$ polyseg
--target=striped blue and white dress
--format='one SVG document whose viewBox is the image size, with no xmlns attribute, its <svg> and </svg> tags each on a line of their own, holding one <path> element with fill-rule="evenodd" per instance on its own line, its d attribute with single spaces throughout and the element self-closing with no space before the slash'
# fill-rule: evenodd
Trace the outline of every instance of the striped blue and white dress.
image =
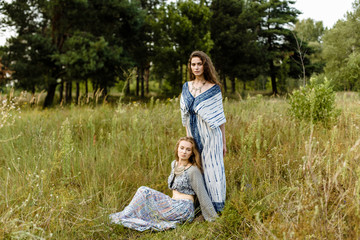
<svg viewBox="0 0 360 240">
<path fill-rule="evenodd" d="M 202 164 L 204 171 L 204 179 L 207 190 L 215 209 L 219 212 L 223 210 L 226 196 L 226 182 L 223 155 L 223 145 L 222 134 L 220 126 L 226 122 L 223 107 L 221 90 L 219 86 L 215 85 L 203 93 L 195 97 L 189 92 L 188 81 L 183 86 L 180 101 L 182 123 L 188 130 L 188 135 L 192 136 L 195 140 L 198 148 L 201 154 Z"/>
</svg>

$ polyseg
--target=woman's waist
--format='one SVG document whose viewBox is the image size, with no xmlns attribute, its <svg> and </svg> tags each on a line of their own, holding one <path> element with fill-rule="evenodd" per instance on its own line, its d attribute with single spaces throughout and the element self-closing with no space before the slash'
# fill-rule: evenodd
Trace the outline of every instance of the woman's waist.
<svg viewBox="0 0 360 240">
<path fill-rule="evenodd" d="M 173 189 L 173 194 L 172 198 L 174 199 L 178 199 L 178 200 L 182 199 L 186 199 L 190 200 L 194 202 L 194 196 L 192 195 L 187 194 L 179 192 L 180 191 L 174 190 Z"/>
</svg>

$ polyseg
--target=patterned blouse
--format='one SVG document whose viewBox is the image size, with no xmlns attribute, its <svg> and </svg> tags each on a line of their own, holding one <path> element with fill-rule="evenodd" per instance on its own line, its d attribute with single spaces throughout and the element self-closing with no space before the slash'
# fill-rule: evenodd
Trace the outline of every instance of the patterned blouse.
<svg viewBox="0 0 360 240">
<path fill-rule="evenodd" d="M 172 170 L 170 175 L 168 179 L 168 185 L 171 190 L 176 190 L 182 193 L 190 195 L 196 195 L 199 201 L 201 210 L 205 220 L 209 221 L 213 220 L 218 216 L 215 210 L 211 200 L 206 190 L 202 174 L 199 169 L 195 166 L 191 166 L 184 171 L 181 175 L 175 176 L 174 171 L 175 164 L 176 160 L 171 163 Z"/>
</svg>

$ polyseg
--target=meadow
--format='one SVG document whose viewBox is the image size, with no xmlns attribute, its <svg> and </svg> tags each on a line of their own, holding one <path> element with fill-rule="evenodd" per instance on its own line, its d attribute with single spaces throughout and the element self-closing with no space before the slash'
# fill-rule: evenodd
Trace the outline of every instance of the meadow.
<svg viewBox="0 0 360 240">
<path fill-rule="evenodd" d="M 225 160 L 227 183 L 227 200 L 224 212 L 215 222 L 198 222 L 182 225 L 176 229 L 163 232 L 136 232 L 120 226 L 109 224 L 107 215 L 121 210 L 128 204 L 139 186 L 146 186 L 170 194 L 167 188 L 167 179 L 174 156 L 174 146 L 178 138 L 186 133 L 181 123 L 178 99 L 152 100 L 147 103 L 132 102 L 113 106 L 104 104 L 94 107 L 90 105 L 59 107 L 43 110 L 37 107 L 23 106 L 21 111 L 10 110 L 15 121 L 0 128 L 0 238 L 9 239 L 310 239 L 358 239 L 360 235 L 360 131 L 360 97 L 356 94 L 343 93 L 337 96 L 336 105 L 342 111 L 337 121 L 329 126 L 295 121 L 288 114 L 289 106 L 286 100 L 279 98 L 251 97 L 246 100 L 223 100 L 227 121 L 226 125 L 227 153 Z"/>
</svg>

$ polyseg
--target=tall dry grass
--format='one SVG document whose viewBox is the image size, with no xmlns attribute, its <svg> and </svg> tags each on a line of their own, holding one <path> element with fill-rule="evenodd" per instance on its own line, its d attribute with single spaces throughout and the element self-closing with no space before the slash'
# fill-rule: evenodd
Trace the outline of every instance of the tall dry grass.
<svg viewBox="0 0 360 240">
<path fill-rule="evenodd" d="M 120 104 L 115 108 L 106 105 L 94 108 L 85 106 L 44 110 L 24 108 L 12 126 L 0 129 L 0 139 L 13 139 L 0 144 L 0 197 L 0 237 L 7 239 L 202 239 L 263 239 L 269 238 L 300 239 L 355 239 L 359 236 L 360 148 L 360 112 L 358 96 L 343 94 L 337 98 L 337 104 L 342 113 L 336 125 L 329 128 L 297 122 L 287 116 L 288 105 L 285 100 L 257 97 L 243 101 L 224 101 L 227 120 L 226 129 L 228 153 L 225 159 L 227 182 L 227 203 L 222 216 L 214 223 L 194 223 L 181 226 L 175 230 L 158 233 L 139 233 L 119 226 L 109 225 L 107 218 L 108 214 L 121 210 L 127 205 L 139 186 L 145 185 L 169 194 L 166 181 L 170 168 L 170 162 L 174 159 L 173 148 L 178 138 L 186 133 L 181 124 L 178 99 L 173 99 L 162 102 L 152 101 L 146 105 L 137 103 Z"/>
</svg>

